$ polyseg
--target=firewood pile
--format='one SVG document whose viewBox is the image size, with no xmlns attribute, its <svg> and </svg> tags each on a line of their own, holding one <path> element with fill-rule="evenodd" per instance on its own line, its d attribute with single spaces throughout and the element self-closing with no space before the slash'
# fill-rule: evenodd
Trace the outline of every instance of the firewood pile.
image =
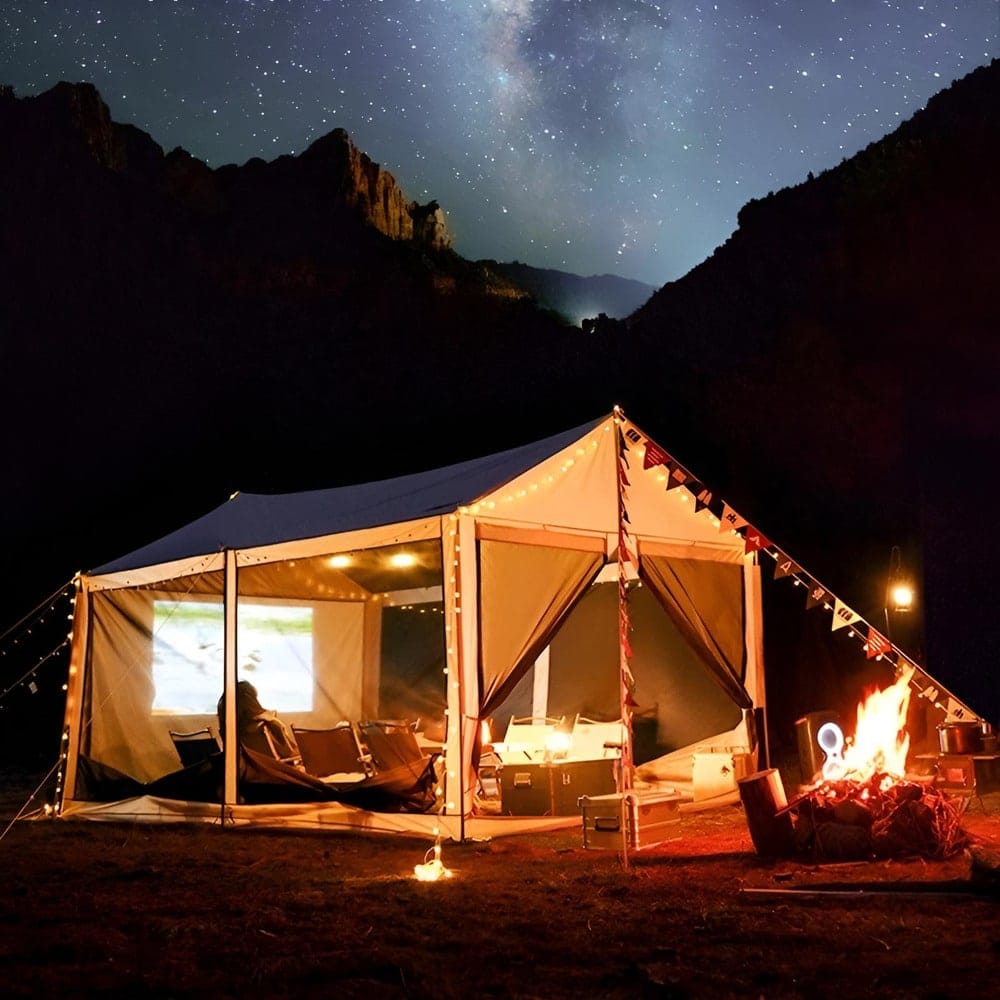
<svg viewBox="0 0 1000 1000">
<path fill-rule="evenodd" d="M 932 786 L 892 778 L 880 772 L 865 781 L 844 780 L 824 781 L 793 802 L 795 850 L 823 862 L 883 858 L 905 858 L 920 857 L 937 860 L 948 858 L 966 847 L 970 838 L 961 825 L 962 800 L 951 797 Z"/>
</svg>

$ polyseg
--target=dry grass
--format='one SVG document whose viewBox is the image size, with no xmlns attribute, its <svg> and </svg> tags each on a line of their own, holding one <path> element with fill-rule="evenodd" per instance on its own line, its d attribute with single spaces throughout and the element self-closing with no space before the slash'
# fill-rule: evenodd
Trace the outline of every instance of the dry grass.
<svg viewBox="0 0 1000 1000">
<path fill-rule="evenodd" d="M 993 994 L 1000 971 L 1000 914 L 990 887 L 971 881 L 968 854 L 941 861 L 884 861 L 821 866 L 797 861 L 767 861 L 755 855 L 740 807 L 683 816 L 671 841 L 635 856 L 627 871 L 615 852 L 584 851 L 580 832 L 443 846 L 443 858 L 456 877 L 434 884 L 417 883 L 411 872 L 426 850 L 425 842 L 362 836 L 40 821 L 16 823 L 0 844 L 0 950 L 6 996 L 411 997 L 415 998 L 704 997 L 963 997 Z M 1000 850 L 1000 794 L 972 805 L 962 821 L 977 842 Z M 26 796 L 25 785 L 9 778 L 0 803 L 5 825 Z M 793 894 L 789 889 L 839 889 L 841 894 Z"/>
</svg>

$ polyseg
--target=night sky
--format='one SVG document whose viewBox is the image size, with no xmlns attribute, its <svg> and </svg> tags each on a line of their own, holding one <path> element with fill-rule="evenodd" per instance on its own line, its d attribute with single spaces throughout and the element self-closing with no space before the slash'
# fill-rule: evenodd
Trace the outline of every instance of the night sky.
<svg viewBox="0 0 1000 1000">
<path fill-rule="evenodd" d="M 360 148 L 395 175 L 409 198 L 442 204 L 459 254 L 558 268 L 583 275 L 613 273 L 659 285 L 683 275 L 728 238 L 742 204 L 828 168 L 895 129 L 940 90 L 998 55 L 998 0 L 729 0 L 725 2 L 602 0 L 115 0 L 76 2 L 8 2 L 0 13 L 0 80 L 25 97 L 64 80 L 94 82 L 117 120 L 141 127 L 167 150 L 179 145 L 213 166 L 300 152 L 320 135 L 342 126 Z"/>
</svg>

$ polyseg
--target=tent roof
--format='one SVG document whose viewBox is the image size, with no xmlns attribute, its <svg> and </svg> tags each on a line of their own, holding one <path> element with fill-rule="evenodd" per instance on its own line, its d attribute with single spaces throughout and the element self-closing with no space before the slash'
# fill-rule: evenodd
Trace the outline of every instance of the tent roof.
<svg viewBox="0 0 1000 1000">
<path fill-rule="evenodd" d="M 452 512 L 497 488 L 572 444 L 608 418 L 603 418 L 513 449 L 419 473 L 356 485 L 288 494 L 235 494 L 230 500 L 191 523 L 143 547 L 93 570 L 97 576 L 230 549 L 239 549 L 363 529 Z"/>
</svg>

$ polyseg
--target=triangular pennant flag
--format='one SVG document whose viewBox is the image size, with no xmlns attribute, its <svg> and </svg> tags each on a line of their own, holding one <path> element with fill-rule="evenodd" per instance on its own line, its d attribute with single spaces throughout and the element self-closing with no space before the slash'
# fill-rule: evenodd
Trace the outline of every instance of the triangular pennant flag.
<svg viewBox="0 0 1000 1000">
<path fill-rule="evenodd" d="M 651 440 L 647 440 L 643 464 L 643 469 L 648 469 L 656 465 L 665 465 L 672 460 L 670 457 L 661 447 Z"/>
<path fill-rule="evenodd" d="M 666 488 L 667 491 L 686 484 L 690 478 L 689 473 L 681 466 L 677 463 L 672 461 L 669 466 L 669 474 Z"/>
<path fill-rule="evenodd" d="M 950 696 L 947 698 L 946 717 L 946 722 L 966 720 L 971 718 L 963 705 L 961 705 Z"/>
<path fill-rule="evenodd" d="M 806 603 L 806 609 L 813 608 L 822 604 L 832 595 L 827 590 L 813 580 L 809 585 L 809 588 Z"/>
<path fill-rule="evenodd" d="M 779 579 L 791 575 L 795 575 L 802 572 L 802 568 L 789 557 L 778 550 L 774 574 L 774 579 Z"/>
<path fill-rule="evenodd" d="M 727 504 L 723 502 L 723 512 L 721 517 L 719 526 L 720 530 L 737 530 L 746 526 L 748 522 L 743 518 Z"/>
<path fill-rule="evenodd" d="M 834 608 L 831 627 L 831 631 L 837 630 L 843 627 L 853 625 L 858 621 L 860 616 L 841 602 L 839 599 L 835 598 L 834 603 Z"/>
<path fill-rule="evenodd" d="M 772 543 L 755 528 L 749 525 L 745 537 L 745 553 L 755 552 L 769 547 Z"/>
<path fill-rule="evenodd" d="M 634 561 L 631 553 L 627 544 L 628 534 L 622 527 L 619 531 L 619 561 L 626 563 L 630 563 Z"/>
<path fill-rule="evenodd" d="M 871 626 L 869 626 L 867 639 L 865 643 L 866 659 L 874 659 L 883 656 L 891 650 L 891 643 Z"/>
</svg>

